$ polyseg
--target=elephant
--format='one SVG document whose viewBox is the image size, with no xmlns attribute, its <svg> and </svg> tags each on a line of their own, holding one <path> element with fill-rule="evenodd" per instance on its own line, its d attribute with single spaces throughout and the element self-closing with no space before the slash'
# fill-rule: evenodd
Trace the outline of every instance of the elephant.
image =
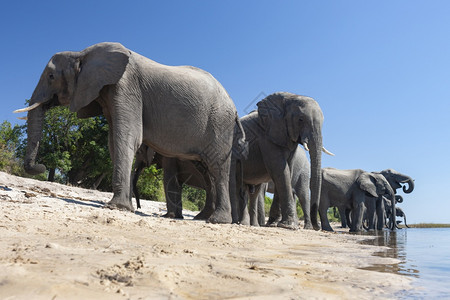
<svg viewBox="0 0 450 300">
<path fill-rule="evenodd" d="M 137 204 L 137 208 L 141 208 L 139 191 L 137 187 L 137 182 L 141 172 L 145 167 L 149 167 L 153 163 L 164 170 L 164 188 L 167 206 L 167 213 L 164 217 L 183 219 L 181 195 L 182 191 L 182 185 L 185 184 L 197 188 L 204 189 L 207 195 L 204 209 L 193 219 L 203 220 L 208 218 L 214 212 L 215 204 L 211 198 L 211 184 L 209 176 L 207 176 L 206 169 L 199 162 L 193 161 L 184 161 L 173 158 L 165 157 L 155 152 L 144 143 L 138 150 L 136 154 L 136 158 L 134 167 L 133 182 L 133 191 L 135 195 Z"/>
<path fill-rule="evenodd" d="M 414 181 L 411 177 L 398 172 L 393 169 L 387 169 L 382 171 L 374 173 L 383 175 L 389 183 L 396 194 L 398 188 L 402 187 L 403 193 L 411 193 L 415 188 Z M 384 203 L 380 197 L 374 201 L 370 201 L 367 206 L 368 229 L 373 230 L 375 229 L 380 230 L 384 227 L 385 221 L 385 215 Z"/>
<path fill-rule="evenodd" d="M 369 172 L 359 169 L 347 170 L 343 170 L 332 168 L 322 168 L 322 185 L 319 208 L 319 212 L 322 229 L 326 231 L 333 231 L 328 220 L 327 211 L 330 206 L 343 207 L 352 211 L 351 216 L 352 221 L 350 227 L 350 232 L 363 231 L 363 216 L 365 208 L 366 195 L 377 198 L 379 196 L 386 195 L 394 200 L 394 192 L 389 183 L 383 175 Z"/>
<path fill-rule="evenodd" d="M 292 174 L 291 177 L 291 182 L 293 197 L 297 196 L 301 205 L 304 215 L 304 229 L 312 229 L 313 227 L 311 223 L 310 212 L 310 195 L 309 191 L 310 169 L 310 165 L 305 152 L 301 147 L 297 147 L 293 154 L 290 165 Z M 264 196 L 266 191 L 270 193 L 274 194 L 273 202 L 272 203 L 269 214 L 269 219 L 267 223 L 268 226 L 275 226 L 281 220 L 281 209 L 278 195 L 275 196 L 275 187 L 273 181 L 269 181 L 259 192 L 261 194 L 250 194 L 249 197 L 250 224 L 255 226 L 257 223 L 261 226 L 261 207 L 264 208 Z M 264 211 L 262 211 L 262 215 L 264 216 Z M 259 219 L 259 222 L 254 221 Z"/>
<path fill-rule="evenodd" d="M 390 215 L 392 212 L 392 205 L 390 200 L 383 197 L 384 204 L 385 210 L 385 216 L 386 218 L 390 218 L 391 217 Z M 409 228 L 408 224 L 407 226 L 406 216 L 405 212 L 400 207 L 396 206 L 395 207 L 395 217 L 401 217 L 404 219 L 404 223 L 407 228 Z M 395 202 L 397 203 L 401 203 L 404 201 L 403 200 L 402 196 L 398 195 L 395 195 Z M 399 228 L 397 223 L 402 221 L 397 221 L 399 222 L 394 222 L 398 229 Z"/>
<path fill-rule="evenodd" d="M 231 223 L 231 211 L 229 195 L 229 177 L 232 145 L 235 141 L 240 147 L 245 148 L 245 134 L 242 129 L 234 103 L 222 85 L 209 72 L 190 66 L 168 66 L 160 64 L 126 48 L 119 43 L 106 42 L 93 45 L 79 52 L 68 51 L 55 54 L 47 64 L 33 93 L 28 107 L 14 112 L 28 112 L 28 137 L 24 168 L 29 174 L 38 174 L 45 171 L 45 165 L 35 163 L 41 137 L 44 114 L 50 107 L 58 105 L 67 106 L 81 118 L 91 117 L 104 114 L 109 124 L 109 149 L 113 164 L 113 175 L 112 182 L 113 198 L 108 202 L 107 207 L 135 211 L 131 202 L 131 173 L 134 155 L 141 144 L 145 144 L 164 156 L 187 160 L 201 161 L 207 168 L 208 173 L 212 180 L 216 209 L 208 220 L 213 223 Z"/>
<path fill-rule="evenodd" d="M 277 92 L 266 97 L 257 104 L 257 110 L 250 113 L 240 119 L 242 125 L 246 134 L 246 139 L 249 148 L 247 157 L 240 160 L 233 158 L 231 168 L 236 170 L 236 178 L 231 175 L 230 188 L 230 195 L 232 202 L 233 220 L 239 222 L 242 218 L 245 205 L 243 186 L 248 185 L 256 185 L 273 180 L 275 187 L 275 196 L 279 198 L 282 218 L 276 226 L 292 229 L 298 229 L 298 220 L 295 203 L 292 193 L 291 178 L 292 174 L 291 163 L 293 154 L 301 143 L 306 150 L 310 149 L 311 169 L 310 185 L 311 191 L 311 220 L 313 225 L 318 230 L 317 213 L 321 182 L 321 151 L 327 151 L 322 145 L 322 134 L 323 114 L 318 103 L 312 98 L 285 92 Z"/>
</svg>

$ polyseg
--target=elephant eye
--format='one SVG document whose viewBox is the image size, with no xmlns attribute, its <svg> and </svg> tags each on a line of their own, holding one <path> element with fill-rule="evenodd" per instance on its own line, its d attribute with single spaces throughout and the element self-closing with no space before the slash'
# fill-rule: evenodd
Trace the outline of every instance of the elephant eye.
<svg viewBox="0 0 450 300">
<path fill-rule="evenodd" d="M 49 77 L 52 81 L 54 79 L 54 75 L 53 74 L 49 74 Z"/>
</svg>

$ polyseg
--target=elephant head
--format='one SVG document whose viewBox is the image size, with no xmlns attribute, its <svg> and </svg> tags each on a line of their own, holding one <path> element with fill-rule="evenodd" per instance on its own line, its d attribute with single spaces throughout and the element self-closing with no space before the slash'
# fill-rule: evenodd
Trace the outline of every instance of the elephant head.
<svg viewBox="0 0 450 300">
<path fill-rule="evenodd" d="M 271 94 L 257 104 L 260 124 L 264 129 L 267 137 L 276 145 L 293 150 L 301 143 L 306 150 L 310 152 L 311 168 L 310 186 L 311 192 L 311 218 L 314 227 L 318 228 L 317 215 L 322 180 L 321 173 L 321 151 L 333 155 L 323 147 L 322 138 L 322 126 L 324 118 L 318 103 L 312 98 L 284 92 Z"/>
<path fill-rule="evenodd" d="M 14 112 L 28 112 L 27 145 L 24 167 L 27 173 L 34 175 L 42 173 L 46 170 L 44 165 L 35 163 L 40 141 L 42 136 L 43 119 L 46 111 L 53 106 L 61 105 L 70 107 L 70 111 L 77 112 L 78 116 L 84 118 L 102 114 L 102 108 L 98 102 L 101 90 L 106 86 L 117 83 L 121 78 L 128 63 L 130 52 L 119 43 L 101 43 L 87 48 L 80 52 L 61 52 L 54 55 L 47 64 L 31 97 L 29 107 Z"/>
<path fill-rule="evenodd" d="M 414 180 L 410 177 L 406 175 L 400 173 L 392 169 L 388 169 L 380 172 L 383 176 L 387 179 L 394 191 L 401 187 L 402 187 L 404 193 L 411 193 L 414 189 Z M 408 188 L 406 188 L 406 185 L 401 186 L 403 185 L 401 184 L 408 184 Z"/>
<path fill-rule="evenodd" d="M 387 195 L 391 199 L 396 196 L 388 181 L 382 175 L 368 172 L 364 172 L 358 177 L 357 182 L 361 190 L 365 191 L 370 197 L 378 198 L 380 196 Z"/>
</svg>

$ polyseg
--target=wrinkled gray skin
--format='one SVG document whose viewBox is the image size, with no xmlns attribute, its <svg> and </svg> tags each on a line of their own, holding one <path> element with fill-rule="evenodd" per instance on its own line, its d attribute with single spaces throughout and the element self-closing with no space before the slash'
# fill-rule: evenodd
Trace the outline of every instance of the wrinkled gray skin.
<svg viewBox="0 0 450 300">
<path fill-rule="evenodd" d="M 109 137 L 109 146 L 114 168 L 112 186 L 114 196 L 107 206 L 134 211 L 131 201 L 131 174 L 133 158 L 139 146 L 143 143 L 165 156 L 186 160 L 202 161 L 207 167 L 210 175 L 214 181 L 214 194 L 216 209 L 208 221 L 215 223 L 231 223 L 231 210 L 229 198 L 229 175 L 232 143 L 235 125 L 240 125 L 234 104 L 225 90 L 215 78 L 203 70 L 188 66 L 165 66 L 127 49 L 118 43 L 99 43 L 79 52 L 63 52 L 55 54 L 45 68 L 30 101 L 30 106 L 37 103 L 44 104 L 28 112 L 28 141 L 25 160 L 25 170 L 32 175 L 45 172 L 45 166 L 35 163 L 42 131 L 44 113 L 49 107 L 59 105 L 67 106 L 80 117 L 84 118 L 104 114 L 110 126 Z"/>
<path fill-rule="evenodd" d="M 387 195 L 389 198 L 394 199 L 394 192 L 385 177 L 380 174 L 375 174 L 358 169 L 350 170 L 342 170 L 331 168 L 324 168 L 322 171 L 322 187 L 319 208 L 319 213 L 321 221 L 322 229 L 328 231 L 333 231 L 329 223 L 327 212 L 328 208 L 333 206 L 340 207 L 344 207 L 351 210 L 351 221 L 350 232 L 357 232 L 363 230 L 363 218 L 365 207 L 366 195 L 377 198 L 378 196 Z"/>
<path fill-rule="evenodd" d="M 291 180 L 292 175 L 291 164 L 292 157 L 299 144 L 306 144 L 310 150 L 311 168 L 310 186 L 311 190 L 311 220 L 313 225 L 318 230 L 317 213 L 319 196 L 321 184 L 321 172 L 322 134 L 323 114 L 317 102 L 311 98 L 282 92 L 269 95 L 257 104 L 259 109 L 241 118 L 241 122 L 244 129 L 249 146 L 249 153 L 247 158 L 237 162 L 233 159 L 232 168 L 236 168 L 237 179 L 230 182 L 230 196 L 232 200 L 233 212 L 233 220 L 241 221 L 243 214 L 243 210 L 246 206 L 244 193 L 241 188 L 235 188 L 242 182 L 246 185 L 258 185 L 272 180 L 275 186 L 276 194 L 280 202 L 281 220 L 276 224 L 280 227 L 298 229 L 298 219 L 294 197 L 293 199 Z"/>
<path fill-rule="evenodd" d="M 184 161 L 173 158 L 165 157 L 155 152 L 146 145 L 141 145 L 136 154 L 133 178 L 133 191 L 135 195 L 137 204 L 137 208 L 141 208 L 139 191 L 137 187 L 137 182 L 139 178 L 141 171 L 152 164 L 156 164 L 158 168 L 164 169 L 164 176 L 163 180 L 167 209 L 167 213 L 163 216 L 171 218 L 183 219 L 182 208 L 182 185 L 185 184 L 197 188 L 206 190 L 206 200 L 205 207 L 194 219 L 206 220 L 214 211 L 214 203 L 211 194 L 211 184 L 205 168 L 198 162 L 192 161 Z"/>
<path fill-rule="evenodd" d="M 304 229 L 313 229 L 310 216 L 310 195 L 309 191 L 310 169 L 310 164 L 303 149 L 298 146 L 293 155 L 290 165 L 292 174 L 291 179 L 291 183 L 293 195 L 298 197 L 304 214 Z M 274 194 L 273 200 L 269 215 L 269 219 L 266 226 L 276 226 L 281 219 L 281 209 L 278 196 L 275 196 L 276 191 L 273 181 L 270 181 L 267 185 L 267 187 L 260 188 L 260 194 L 255 193 L 249 195 L 249 202 L 250 224 L 256 226 L 257 224 L 262 225 L 260 221 L 260 213 L 261 215 L 260 207 L 264 208 L 264 202 L 265 190 L 270 193 Z M 254 221 L 259 219 L 259 222 Z M 264 211 L 262 211 L 263 215 L 264 217 Z"/>
<path fill-rule="evenodd" d="M 395 193 L 397 192 L 397 189 L 402 188 L 404 193 L 411 193 L 414 189 L 414 181 L 411 177 L 398 172 L 392 169 L 388 169 L 380 172 L 373 172 L 376 174 L 380 174 L 384 176 L 391 186 Z M 384 203 L 380 197 L 374 201 L 370 201 L 367 206 L 368 229 L 372 230 L 376 229 L 379 230 L 383 229 L 385 222 L 385 213 Z"/>
</svg>

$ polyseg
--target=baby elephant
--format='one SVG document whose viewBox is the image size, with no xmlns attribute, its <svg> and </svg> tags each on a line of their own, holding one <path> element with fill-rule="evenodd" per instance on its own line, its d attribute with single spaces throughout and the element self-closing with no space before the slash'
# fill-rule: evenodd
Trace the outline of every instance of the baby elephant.
<svg viewBox="0 0 450 300">
<path fill-rule="evenodd" d="M 380 196 L 387 195 L 389 199 L 393 199 L 394 193 L 389 183 L 383 175 L 367 172 L 360 169 L 346 170 L 342 170 L 331 168 L 322 168 L 322 181 L 321 194 L 319 208 L 319 212 L 322 230 L 333 231 L 329 223 L 327 216 L 327 212 L 328 208 L 333 206 L 340 207 L 344 207 L 352 211 L 352 223 L 350 228 L 350 232 L 355 232 L 364 230 L 362 224 L 366 198 L 375 200 Z"/>
</svg>

